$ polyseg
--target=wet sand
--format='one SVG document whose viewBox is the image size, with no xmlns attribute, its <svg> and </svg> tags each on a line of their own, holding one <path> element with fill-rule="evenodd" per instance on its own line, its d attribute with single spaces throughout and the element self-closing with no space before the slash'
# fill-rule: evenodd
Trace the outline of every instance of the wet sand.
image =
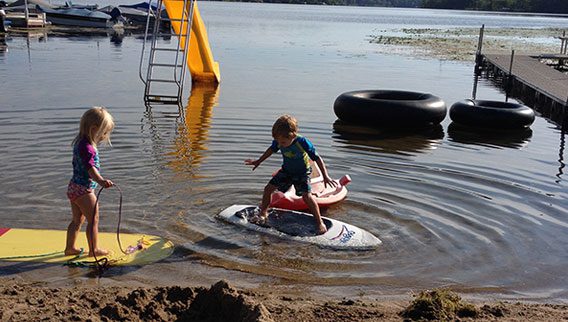
<svg viewBox="0 0 568 322">
<path fill-rule="evenodd" d="M 188 321 L 368 321 L 396 321 L 416 319 L 444 320 L 517 321 L 559 321 L 568 319 L 568 305 L 511 302 L 471 303 L 461 300 L 467 309 L 452 311 L 446 305 L 444 309 L 436 309 L 436 305 L 442 302 L 429 306 L 419 303 L 409 295 L 407 300 L 352 299 L 348 298 L 336 299 L 276 294 L 265 289 L 236 289 L 224 281 L 220 281 L 208 288 L 182 285 L 178 286 L 142 288 L 108 287 L 88 287 L 80 285 L 72 288 L 54 288 L 40 282 L 34 283 L 5 278 L 0 281 L 0 321 L 21 321 L 38 320 L 51 321 L 70 320 L 81 321 L 85 320 L 96 321 L 140 320 L 167 321 L 179 320 Z"/>
</svg>

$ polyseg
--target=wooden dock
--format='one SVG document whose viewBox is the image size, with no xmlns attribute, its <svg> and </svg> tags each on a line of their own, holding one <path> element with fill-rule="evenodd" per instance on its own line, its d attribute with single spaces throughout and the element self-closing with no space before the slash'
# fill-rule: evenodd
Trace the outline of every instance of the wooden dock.
<svg viewBox="0 0 568 322">
<path fill-rule="evenodd" d="M 560 125 L 565 126 L 568 113 L 568 75 L 557 70 L 540 61 L 542 59 L 552 59 L 549 57 L 539 57 L 539 55 L 481 54 L 479 61 L 481 64 L 480 68 L 497 76 L 502 76 L 505 81 L 503 81 L 508 96 L 517 97 L 523 101 L 526 105 L 534 107 L 537 110 L 544 116 L 549 118 Z M 562 54 L 558 56 L 566 56 Z"/>
</svg>

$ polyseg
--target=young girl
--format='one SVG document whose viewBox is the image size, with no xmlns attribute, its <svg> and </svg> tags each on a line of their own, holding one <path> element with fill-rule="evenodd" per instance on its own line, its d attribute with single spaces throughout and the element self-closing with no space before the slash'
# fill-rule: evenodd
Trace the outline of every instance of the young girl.
<svg viewBox="0 0 568 322">
<path fill-rule="evenodd" d="M 88 223 L 86 233 L 89 246 L 89 256 L 101 256 L 109 254 L 107 250 L 98 247 L 98 232 L 99 214 L 94 191 L 98 183 L 105 188 L 113 186 L 112 181 L 101 177 L 97 145 L 104 142 L 110 145 L 110 134 L 114 127 L 113 116 L 103 107 L 93 107 L 84 113 L 80 121 L 79 133 L 73 141 L 73 176 L 69 182 L 67 194 L 71 204 L 72 220 L 67 229 L 67 239 L 65 251 L 65 255 L 78 255 L 82 251 L 76 247 L 76 241 L 82 225 L 86 217 Z"/>
</svg>

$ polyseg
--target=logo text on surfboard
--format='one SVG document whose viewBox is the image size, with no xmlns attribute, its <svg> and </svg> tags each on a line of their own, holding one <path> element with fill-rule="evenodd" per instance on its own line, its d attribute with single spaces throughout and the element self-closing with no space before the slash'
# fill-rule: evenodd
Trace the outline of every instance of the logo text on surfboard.
<svg viewBox="0 0 568 322">
<path fill-rule="evenodd" d="M 356 232 L 348 230 L 348 229 L 344 224 L 342 228 L 342 229 L 338 236 L 331 238 L 331 240 L 333 240 L 340 239 L 338 240 L 342 243 L 346 243 L 354 236 Z"/>
</svg>

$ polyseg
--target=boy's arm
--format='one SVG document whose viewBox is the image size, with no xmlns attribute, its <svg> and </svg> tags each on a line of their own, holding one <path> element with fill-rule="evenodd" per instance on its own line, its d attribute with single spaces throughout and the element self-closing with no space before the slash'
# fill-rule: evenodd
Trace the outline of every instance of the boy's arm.
<svg viewBox="0 0 568 322">
<path fill-rule="evenodd" d="M 103 178 L 95 167 L 91 167 L 88 171 L 89 174 L 92 179 L 99 184 L 105 188 L 108 188 L 113 186 L 114 185 L 112 181 Z"/>
<path fill-rule="evenodd" d="M 311 142 L 307 138 L 302 137 L 299 141 L 301 146 L 306 152 L 311 160 L 315 161 L 319 168 L 321 172 L 324 182 L 324 187 L 328 185 L 334 187 L 338 185 L 334 180 L 329 177 L 328 173 L 322 158 L 316 152 L 315 148 Z"/>
<path fill-rule="evenodd" d="M 259 159 L 255 160 L 249 159 L 245 160 L 245 164 L 254 166 L 252 170 L 254 171 L 261 163 L 273 154 L 273 151 L 271 147 L 269 147 L 261 156 Z"/>
<path fill-rule="evenodd" d="M 337 186 L 337 183 L 329 177 L 325 164 L 321 156 L 315 161 L 319 168 L 321 172 L 324 182 L 324 186 L 325 186 L 329 185 L 333 187 Z"/>
</svg>

